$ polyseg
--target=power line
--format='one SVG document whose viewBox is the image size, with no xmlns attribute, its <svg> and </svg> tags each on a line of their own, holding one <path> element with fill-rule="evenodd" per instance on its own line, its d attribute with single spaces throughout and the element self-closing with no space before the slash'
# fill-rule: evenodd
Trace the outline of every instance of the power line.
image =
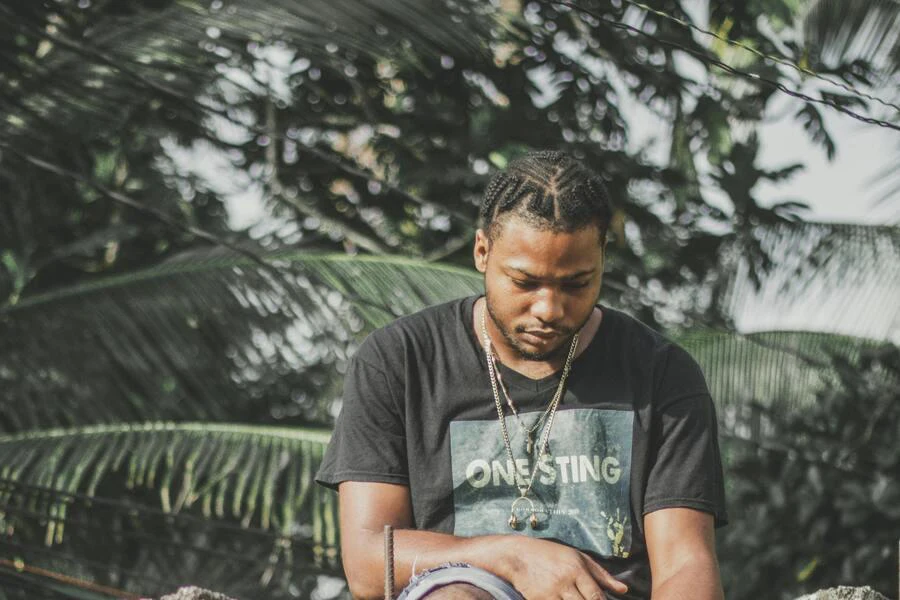
<svg viewBox="0 0 900 600">
<path fill-rule="evenodd" d="M 762 76 L 757 73 L 742 71 L 722 61 L 695 50 L 674 42 L 668 41 L 632 26 L 603 16 L 565 0 L 547 0 L 552 4 L 565 6 L 588 15 L 614 28 L 621 29 L 635 33 L 650 39 L 659 44 L 683 51 L 693 56 L 705 64 L 716 66 L 729 73 L 753 81 L 762 82 L 781 91 L 786 94 L 811 103 L 826 105 L 853 118 L 862 122 L 900 131 L 900 125 L 879 119 L 862 115 L 851 110 L 832 100 L 825 98 L 818 99 L 791 89 L 779 82 Z"/>
<path fill-rule="evenodd" d="M 745 50 L 763 59 L 768 60 L 790 67 L 799 72 L 841 88 L 857 96 L 877 102 L 887 107 L 900 111 L 900 105 L 895 104 L 864 92 L 846 83 L 832 79 L 784 58 L 768 54 L 739 41 L 732 40 L 725 36 L 702 28 L 688 21 L 656 9 L 635 0 L 622 0 L 626 3 L 683 26 L 728 44 Z"/>
</svg>

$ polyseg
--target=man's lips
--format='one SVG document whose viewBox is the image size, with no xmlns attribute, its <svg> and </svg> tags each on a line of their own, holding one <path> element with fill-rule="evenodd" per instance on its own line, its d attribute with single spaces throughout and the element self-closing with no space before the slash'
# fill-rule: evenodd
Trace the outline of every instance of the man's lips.
<svg viewBox="0 0 900 600">
<path fill-rule="evenodd" d="M 538 338 L 544 340 L 549 340 L 557 338 L 564 334 L 563 332 L 552 330 L 548 331 L 536 330 L 524 330 L 523 333 L 532 337 Z"/>
</svg>

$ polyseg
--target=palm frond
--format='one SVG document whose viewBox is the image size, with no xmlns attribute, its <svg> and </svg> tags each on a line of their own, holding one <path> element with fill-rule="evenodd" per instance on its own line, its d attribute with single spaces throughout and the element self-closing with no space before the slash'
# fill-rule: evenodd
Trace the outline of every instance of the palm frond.
<svg viewBox="0 0 900 600">
<path fill-rule="evenodd" d="M 309 575 L 340 575 L 336 494 L 313 483 L 330 434 L 329 430 L 200 423 L 143 423 L 38 431 L 0 437 L 0 528 L 6 533 L 2 545 L 28 564 L 105 585 L 115 581 L 128 581 L 131 591 L 171 591 L 175 585 L 200 584 L 217 589 L 242 590 L 254 598 L 277 577 L 285 590 L 291 582 L 307 581 Z M 94 548 L 98 537 L 103 537 L 106 556 Z"/>
<path fill-rule="evenodd" d="M 9 529 L 21 509 L 42 514 L 47 519 L 46 544 L 62 543 L 68 505 L 77 499 L 98 499 L 98 490 L 116 473 L 123 480 L 126 490 L 152 489 L 157 495 L 163 514 L 198 513 L 207 518 L 235 519 L 245 526 L 274 531 L 290 539 L 306 523 L 311 529 L 311 539 L 321 552 L 336 546 L 335 515 L 332 495 L 314 485 L 313 478 L 331 434 L 326 430 L 201 423 L 147 423 L 107 425 L 38 431 L 0 436 L 0 526 Z M 127 504 L 127 509 L 140 511 L 139 504 Z"/>
<path fill-rule="evenodd" d="M 801 21 L 803 34 L 815 64 L 824 64 L 833 68 L 840 64 L 863 59 L 884 77 L 896 72 L 900 66 L 900 3 L 895 0 L 813 0 Z"/>
<path fill-rule="evenodd" d="M 98 4 L 88 10 L 62 5 L 51 11 L 12 4 L 0 4 L 0 22 L 10 24 L 9 31 L 0 30 L 0 59 L 16 67 L 15 96 L 0 103 L 10 118 L 2 123 L 7 135 L 48 133 L 54 121 L 68 131 L 90 131 L 90 122 L 120 118 L 149 97 L 170 110 L 198 114 L 197 92 L 218 76 L 214 66 L 246 53 L 249 45 L 284 44 L 302 58 L 343 71 L 340 56 L 347 52 L 354 56 L 376 59 L 390 55 L 409 58 L 408 48 L 415 48 L 420 60 L 445 54 L 468 56 L 484 53 L 492 21 L 476 3 L 469 5 L 404 0 L 388 3 L 352 0 L 297 2 L 278 0 L 259 6 L 249 3 L 233 4 L 217 9 L 186 0 L 179 0 L 159 9 L 148 2 L 134 1 L 116 11 Z"/>
<path fill-rule="evenodd" d="M 737 330 L 743 333 L 772 330 L 807 330 L 900 343 L 900 305 L 896 300 L 900 295 L 900 228 L 893 226 L 862 226 L 820 223 L 782 223 L 755 229 L 750 237 L 737 240 L 723 252 L 723 271 L 729 275 L 720 301 L 722 313 L 732 320 Z"/>
<path fill-rule="evenodd" d="M 883 94 L 897 95 L 897 77 L 900 71 L 900 4 L 897 0 L 813 0 L 801 20 L 802 34 L 814 68 L 839 68 L 843 65 L 850 65 L 849 72 L 873 85 Z M 877 204 L 885 204 L 896 199 L 900 191 L 900 180 L 897 176 L 896 160 L 888 160 L 884 169 L 872 178 L 872 182 L 882 187 Z M 899 116 L 895 113 L 889 117 L 895 119 Z"/>
<path fill-rule="evenodd" d="M 888 164 L 873 175 L 868 181 L 875 191 L 877 197 L 870 208 L 874 210 L 884 210 L 893 212 L 885 212 L 885 221 L 900 226 L 900 178 L 900 174 L 895 166 L 900 160 L 900 144 L 896 144 L 893 151 L 894 160 L 889 159 Z"/>
<path fill-rule="evenodd" d="M 725 434 L 745 438 L 758 438 L 763 432 L 746 430 L 747 416 L 755 411 L 757 406 L 765 406 L 771 414 L 777 415 L 805 409 L 816 402 L 817 395 L 830 386 L 836 385 L 840 379 L 833 363 L 836 356 L 850 364 L 856 364 L 865 349 L 878 346 L 879 342 L 869 339 L 815 332 L 789 331 L 771 331 L 742 334 L 732 332 L 708 330 L 696 330 L 676 338 L 700 363 L 719 412 L 720 427 Z"/>
<path fill-rule="evenodd" d="M 339 394 L 339 372 L 356 342 L 365 331 L 423 307 L 482 290 L 481 277 L 473 271 L 396 257 L 357 257 L 345 255 L 289 252 L 267 256 L 271 269 L 230 253 L 187 257 L 154 268 L 21 299 L 20 303 L 0 309 L 0 431 L 25 431 L 33 429 L 119 422 L 209 420 L 265 423 L 289 417 L 300 422 L 329 423 L 331 404 Z"/>
</svg>

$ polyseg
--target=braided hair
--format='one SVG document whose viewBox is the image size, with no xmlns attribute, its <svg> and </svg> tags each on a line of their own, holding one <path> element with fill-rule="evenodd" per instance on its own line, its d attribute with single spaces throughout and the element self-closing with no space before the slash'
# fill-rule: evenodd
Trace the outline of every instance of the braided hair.
<svg viewBox="0 0 900 600">
<path fill-rule="evenodd" d="M 528 224 L 538 228 L 558 232 L 572 232 L 596 223 L 603 243 L 612 215 L 612 208 L 608 193 L 601 179 L 576 159 L 561 151 L 539 151 L 530 153 L 510 163 L 505 171 L 494 174 L 485 191 L 479 213 L 480 226 L 493 241 L 499 233 L 501 221 L 505 215 L 514 215 L 525 220 Z"/>
</svg>

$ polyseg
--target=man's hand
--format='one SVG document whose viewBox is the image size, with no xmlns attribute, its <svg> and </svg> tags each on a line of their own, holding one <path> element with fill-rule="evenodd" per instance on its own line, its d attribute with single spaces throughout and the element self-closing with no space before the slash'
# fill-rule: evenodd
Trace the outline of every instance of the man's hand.
<svg viewBox="0 0 900 600">
<path fill-rule="evenodd" d="M 383 526 L 389 524 L 394 526 L 395 592 L 399 592 L 408 582 L 414 569 L 418 572 L 449 562 L 466 562 L 491 572 L 507 580 L 529 600 L 604 600 L 603 588 L 623 593 L 628 587 L 615 579 L 586 554 L 560 543 L 517 535 L 496 535 L 465 538 L 433 532 L 413 530 L 412 512 L 408 488 L 402 485 L 359 482 L 340 483 L 339 496 L 342 557 L 351 592 L 357 598 L 382 598 L 384 577 Z"/>
<path fill-rule="evenodd" d="M 551 541 L 521 536 L 500 536 L 505 539 L 508 556 L 493 569 L 484 567 L 495 572 L 500 569 L 499 575 L 504 577 L 528 599 L 593 600 L 605 599 L 604 588 L 620 594 L 627 591 L 627 586 L 614 578 L 588 555 L 573 548 Z M 504 563 L 509 566 L 503 568 Z"/>
</svg>

